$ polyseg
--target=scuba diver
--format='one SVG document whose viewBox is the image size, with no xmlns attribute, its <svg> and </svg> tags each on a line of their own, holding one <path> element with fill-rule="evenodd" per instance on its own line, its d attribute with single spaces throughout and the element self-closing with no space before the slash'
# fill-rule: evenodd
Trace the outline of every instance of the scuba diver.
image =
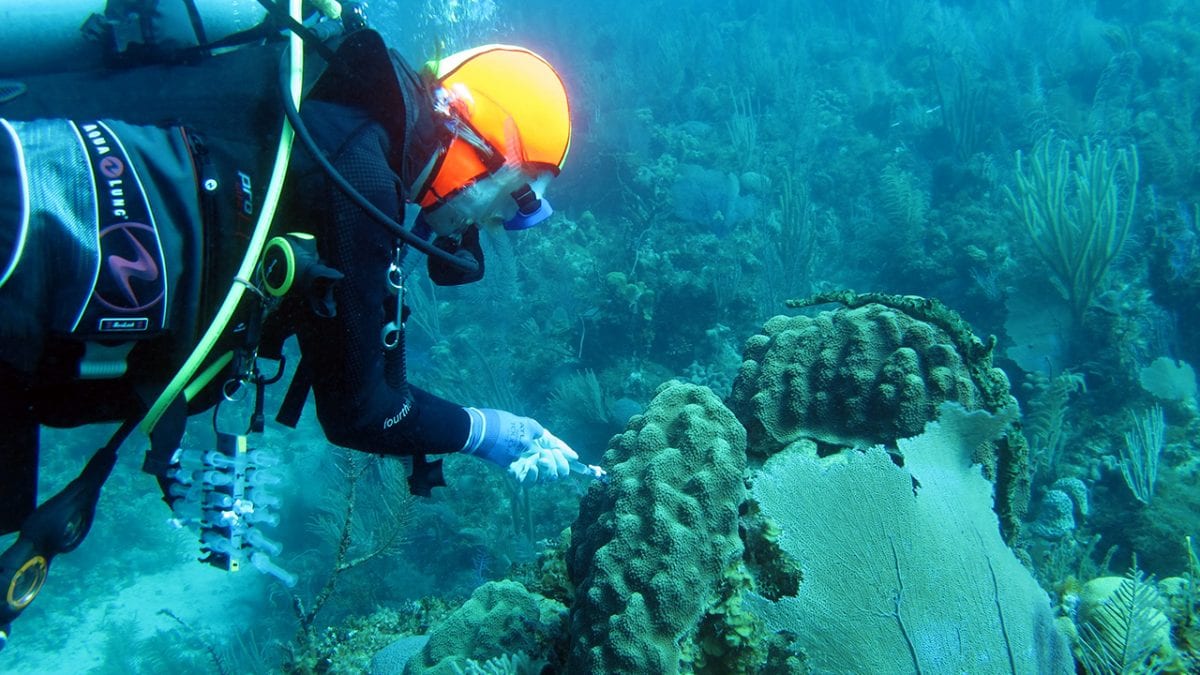
<svg viewBox="0 0 1200 675">
<path fill-rule="evenodd" d="M 270 560 L 281 550 L 262 530 L 277 523 L 267 455 L 249 440 L 264 427 L 263 390 L 283 374 L 283 340 L 295 334 L 302 354 L 276 419 L 293 427 L 310 390 L 327 440 L 345 448 L 403 458 L 409 465 L 408 489 L 420 496 L 445 483 L 433 454 L 463 453 L 497 464 L 523 484 L 559 479 L 573 472 L 603 481 L 604 469 L 581 463 L 576 452 L 535 420 L 509 411 L 454 404 L 409 383 L 405 360 L 406 284 L 420 253 L 433 283 L 468 284 L 484 276 L 480 229 L 528 230 L 552 215 L 545 187 L 560 172 L 569 149 L 571 129 L 565 86 L 547 61 L 520 46 L 489 45 L 435 60 L 415 71 L 366 24 L 360 4 L 322 2 L 317 13 L 262 0 L 262 22 L 224 35 L 207 36 L 195 12 L 184 13 L 182 30 L 145 32 L 153 17 L 111 0 L 105 15 L 94 15 L 83 28 L 108 46 L 104 78 L 88 72 L 27 76 L 12 96 L 0 85 L 0 362 L 0 534 L 20 533 L 0 558 L 0 649 L 14 620 L 42 589 L 53 556 L 75 549 L 90 529 L 99 492 L 125 439 L 140 430 L 150 441 L 142 468 L 155 476 L 177 520 L 199 530 L 203 561 L 230 570 L 247 563 L 292 585 L 296 578 Z M 38 432 L 42 425 L 67 427 L 121 421 L 115 434 L 61 493 L 37 504 Z M 255 407 L 243 430 L 214 428 L 215 442 L 203 449 L 181 447 L 186 419 L 247 392 Z M 214 72 L 228 81 L 225 94 L 212 96 Z M 260 370 L 263 359 L 279 361 L 275 375 Z M 190 32 L 191 44 L 160 38 Z M 129 26 L 141 28 L 143 39 L 129 37 Z"/>
</svg>

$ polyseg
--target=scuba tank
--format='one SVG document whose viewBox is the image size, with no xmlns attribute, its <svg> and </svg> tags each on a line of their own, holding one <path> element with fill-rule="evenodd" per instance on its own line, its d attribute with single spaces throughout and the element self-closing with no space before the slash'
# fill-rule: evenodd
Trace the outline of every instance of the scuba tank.
<svg viewBox="0 0 1200 675">
<path fill-rule="evenodd" d="M 216 43 L 260 26 L 266 16 L 266 9 L 254 0 L 81 0 L 55 0 L 51 2 L 21 3 L 18 8 L 0 9 L 0 44 L 6 45 L 4 57 L 0 61 L 0 77 L 19 77 L 40 73 L 95 70 L 119 62 L 126 55 L 135 56 L 144 62 L 148 54 L 172 52 Z"/>
</svg>

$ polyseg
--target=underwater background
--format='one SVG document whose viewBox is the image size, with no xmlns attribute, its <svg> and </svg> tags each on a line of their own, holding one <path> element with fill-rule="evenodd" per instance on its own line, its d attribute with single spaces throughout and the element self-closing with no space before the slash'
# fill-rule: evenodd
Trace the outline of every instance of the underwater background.
<svg viewBox="0 0 1200 675">
<path fill-rule="evenodd" d="M 411 60 L 492 40 L 528 46 L 556 65 L 572 96 L 574 136 L 565 171 L 551 189 L 555 218 L 530 233 L 488 233 L 486 279 L 463 289 L 417 284 L 408 332 L 412 381 L 458 402 L 532 415 L 612 477 L 605 486 L 580 478 L 522 489 L 500 470 L 465 457 L 446 458 L 447 487 L 428 500 L 408 497 L 399 462 L 340 450 L 325 442 L 310 409 L 295 432 L 273 426 L 253 442 L 279 459 L 279 565 L 300 579 L 294 589 L 249 569 L 230 574 L 199 563 L 195 532 L 171 528 L 154 479 L 140 472 L 141 449 L 128 445 L 104 490 L 94 529 L 79 550 L 56 559 L 44 592 L 15 623 L 0 673 L 516 672 L 895 673 L 1200 672 L 1200 427 L 1194 366 L 1200 362 L 1200 5 L 1192 0 L 892 0 L 561 3 L 547 0 L 373 0 L 371 21 Z M 112 429 L 84 428 L 43 434 L 42 497 L 68 483 Z M 197 417 L 184 444 L 212 444 L 209 417 Z"/>
</svg>

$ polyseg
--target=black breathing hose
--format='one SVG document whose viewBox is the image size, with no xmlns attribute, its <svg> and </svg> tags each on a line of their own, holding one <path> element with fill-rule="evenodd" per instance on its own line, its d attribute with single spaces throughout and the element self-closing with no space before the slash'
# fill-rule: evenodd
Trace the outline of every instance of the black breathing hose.
<svg viewBox="0 0 1200 675">
<path fill-rule="evenodd" d="M 367 215 L 391 234 L 409 244 L 426 255 L 466 272 L 471 273 L 477 272 L 479 267 L 478 261 L 457 256 L 434 245 L 415 235 L 364 197 L 332 164 L 318 146 L 308 130 L 290 96 L 290 75 L 286 51 L 280 69 L 280 87 L 284 111 L 298 138 L 327 175 L 342 192 L 357 205 L 364 210 Z"/>
</svg>

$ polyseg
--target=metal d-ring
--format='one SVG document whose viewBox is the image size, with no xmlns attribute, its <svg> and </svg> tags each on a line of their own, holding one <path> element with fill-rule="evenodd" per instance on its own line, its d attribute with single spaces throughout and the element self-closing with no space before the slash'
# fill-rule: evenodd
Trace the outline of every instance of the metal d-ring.
<svg viewBox="0 0 1200 675">
<path fill-rule="evenodd" d="M 221 387 L 221 395 L 227 401 L 233 403 L 237 403 L 245 399 L 246 386 L 244 387 L 244 381 L 238 378 L 230 378 L 223 383 Z"/>
<path fill-rule="evenodd" d="M 381 342 L 386 350 L 392 350 L 398 347 L 402 341 L 402 332 L 404 328 L 403 319 L 403 306 L 405 293 L 404 280 L 404 275 L 401 264 L 401 250 L 397 248 L 393 261 L 389 266 L 386 276 L 386 280 L 389 292 L 396 296 L 395 318 L 384 325 L 381 331 Z"/>
<path fill-rule="evenodd" d="M 384 325 L 381 331 L 381 340 L 385 349 L 390 350 L 395 349 L 401 343 L 401 335 L 403 328 L 402 324 L 396 321 L 391 321 Z"/>
</svg>

